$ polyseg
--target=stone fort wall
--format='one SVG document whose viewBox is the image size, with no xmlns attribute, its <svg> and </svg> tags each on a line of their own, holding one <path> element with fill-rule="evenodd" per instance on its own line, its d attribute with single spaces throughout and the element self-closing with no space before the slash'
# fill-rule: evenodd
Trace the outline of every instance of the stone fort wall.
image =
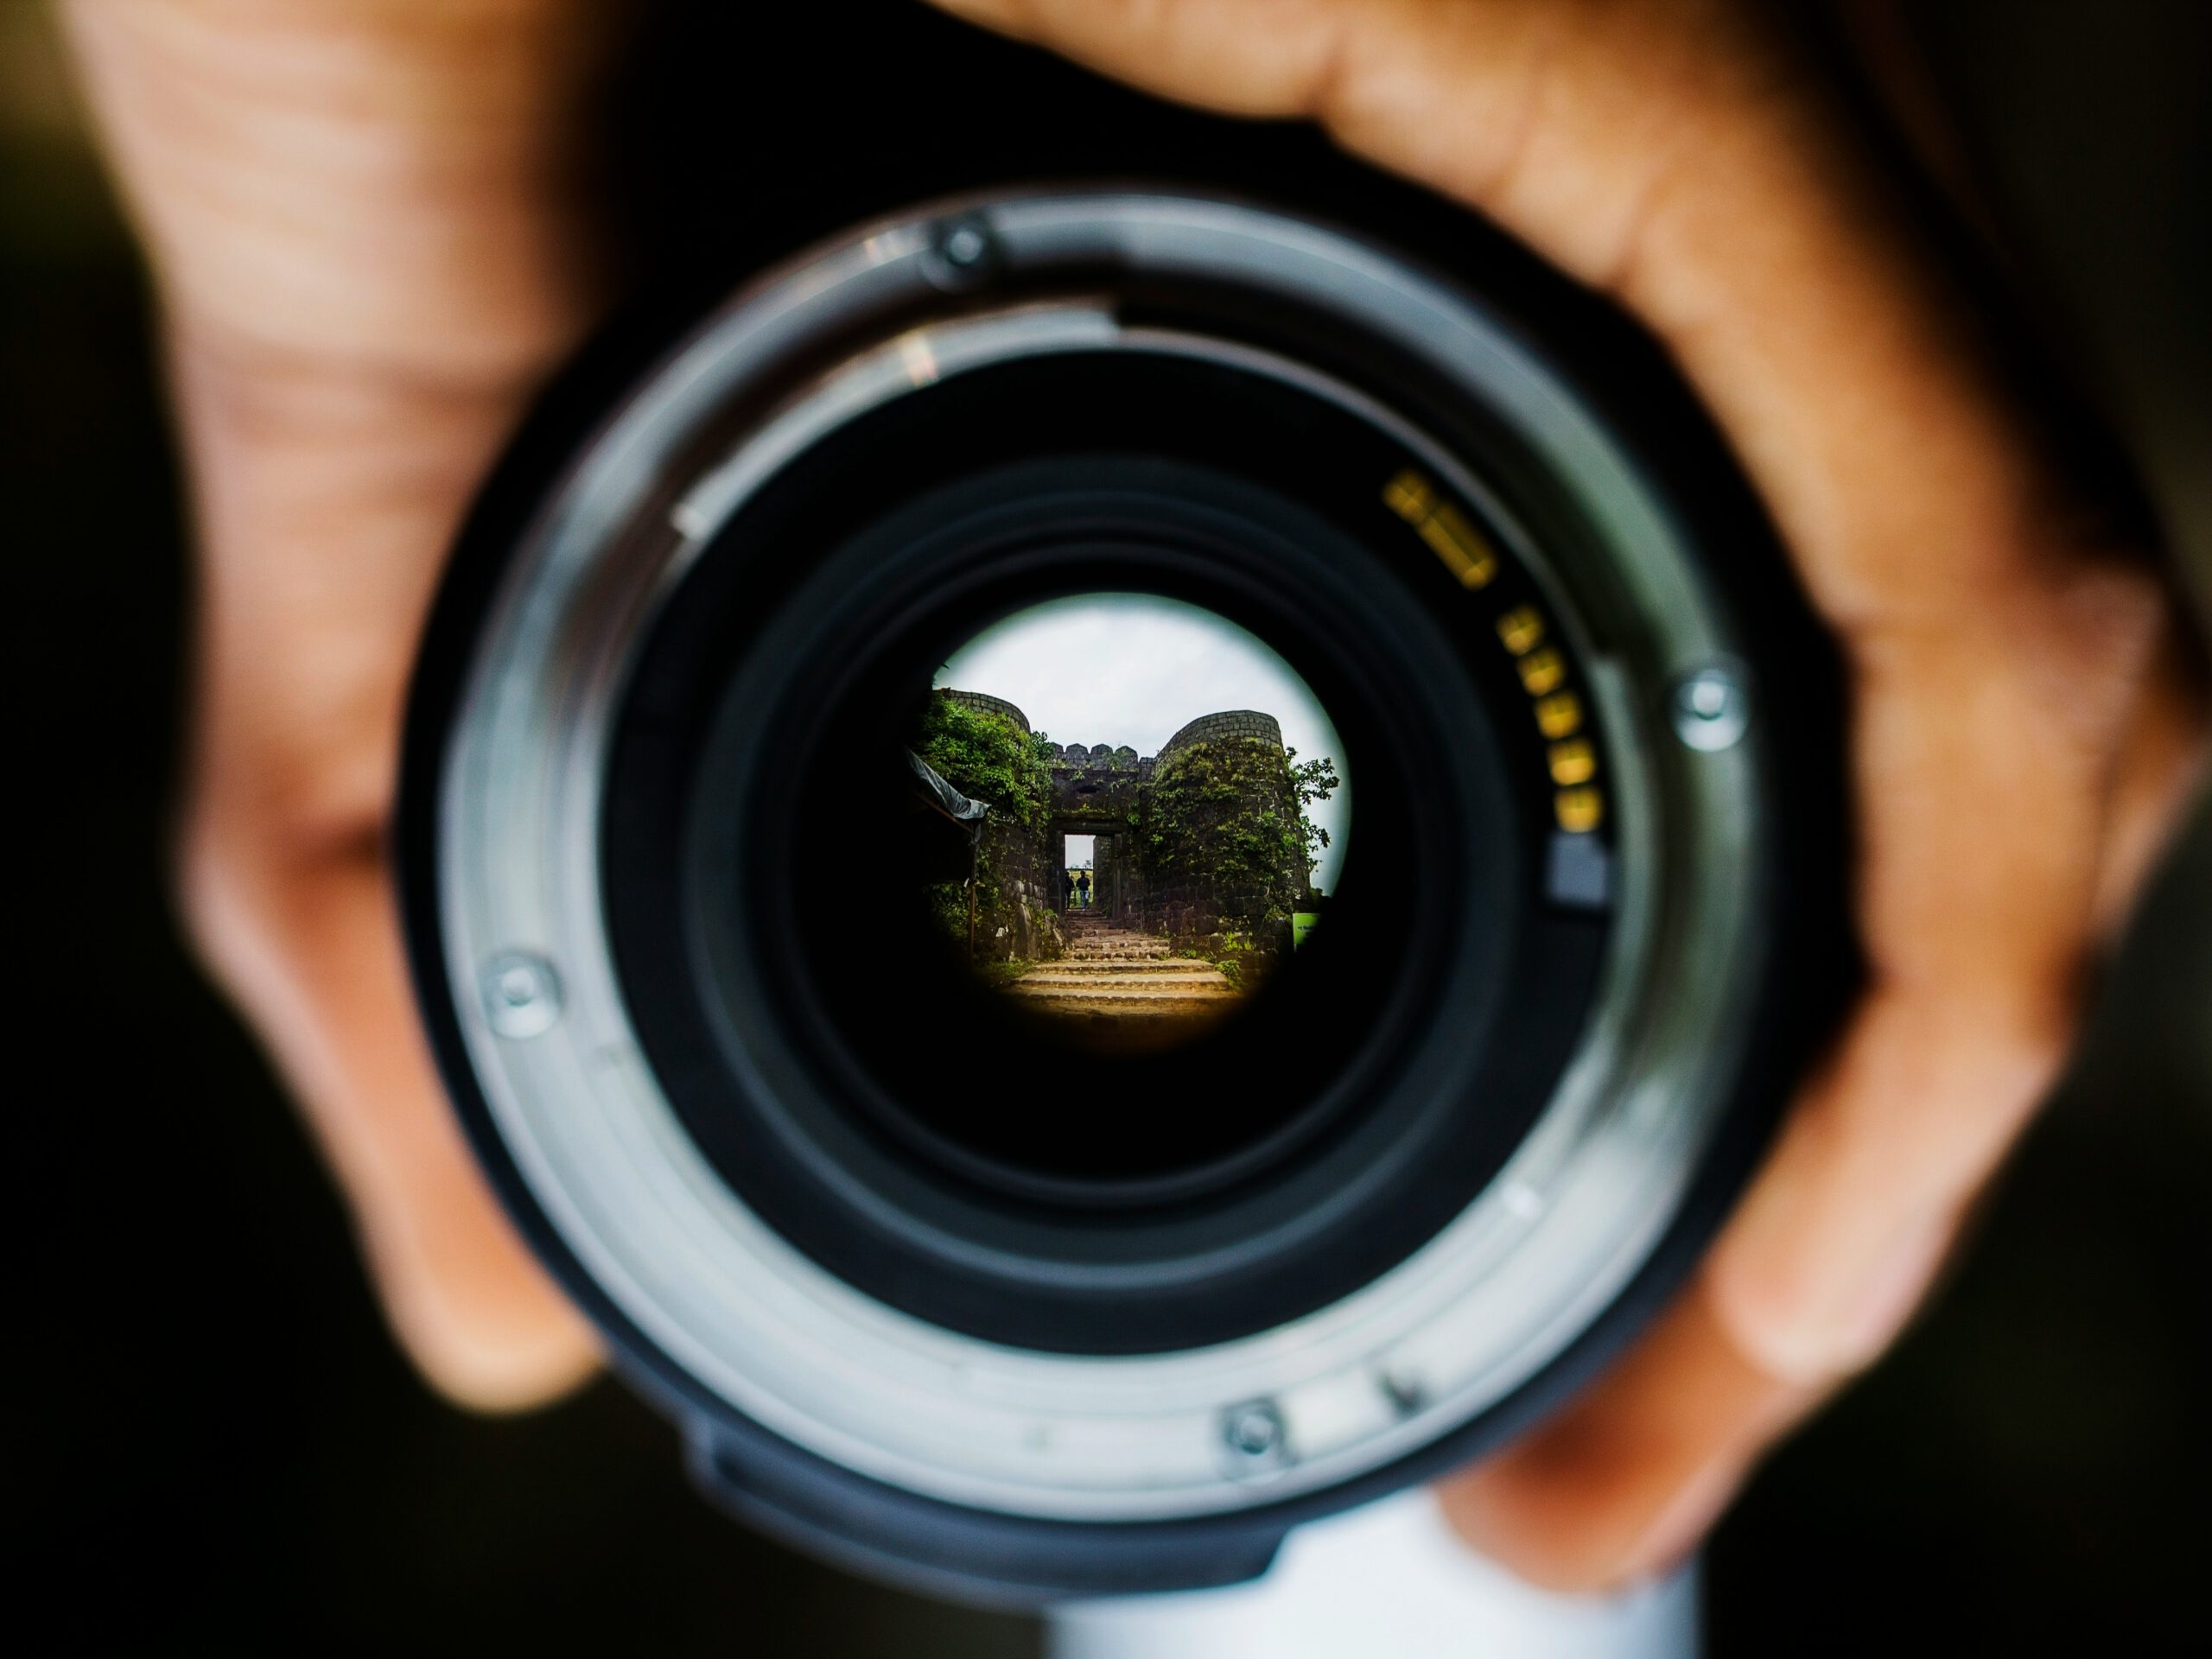
<svg viewBox="0 0 2212 1659">
<path fill-rule="evenodd" d="M 1033 849 L 1003 846 L 998 864 L 1014 878 L 1001 913 L 1021 918 L 996 953 L 1024 954 L 1040 880 L 1050 901 L 1059 901 L 1060 837 L 1069 833 L 1095 836 L 1092 912 L 1217 958 L 1234 957 L 1261 974 L 1289 948 L 1289 914 L 1301 901 L 1306 877 L 1302 857 L 1259 872 L 1224 861 L 1220 850 L 1239 822 L 1260 818 L 1295 825 L 1298 806 L 1290 789 L 1280 723 L 1272 715 L 1244 709 L 1203 715 L 1179 729 L 1154 756 L 1141 756 L 1128 744 L 1052 744 L 1047 766 L 1053 786 L 1052 822 Z M 985 693 L 949 690 L 943 695 L 1032 730 L 1018 705 Z"/>
<path fill-rule="evenodd" d="M 1255 710 L 1236 710 L 1202 715 L 1182 727 L 1161 747 L 1161 758 L 1192 745 L 1244 737 L 1281 747 L 1284 747 L 1280 724 L 1275 717 Z"/>
<path fill-rule="evenodd" d="M 1058 918 L 1060 896 L 1056 850 L 1046 836 L 1031 833 L 1013 819 L 995 812 L 983 824 L 978 869 L 988 873 L 978 915 L 977 953 L 985 961 L 1052 960 L 1063 956 L 1065 942 Z"/>
<path fill-rule="evenodd" d="M 969 709 L 997 715 L 1010 721 L 1025 733 L 1032 729 L 1027 715 L 1019 707 L 1006 700 L 986 694 L 949 689 L 939 693 L 952 702 Z"/>
</svg>

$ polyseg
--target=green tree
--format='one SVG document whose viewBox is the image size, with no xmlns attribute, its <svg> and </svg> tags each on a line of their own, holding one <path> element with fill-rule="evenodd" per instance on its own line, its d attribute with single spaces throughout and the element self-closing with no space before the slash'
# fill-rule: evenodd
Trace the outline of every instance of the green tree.
<svg viewBox="0 0 2212 1659">
<path fill-rule="evenodd" d="M 939 691 L 933 691 L 924 704 L 915 752 L 964 796 L 982 802 L 1029 831 L 1041 831 L 1047 818 L 1052 791 L 1047 763 L 1052 751 L 1043 734 L 1029 733 L 1001 715 L 966 705 Z"/>
<path fill-rule="evenodd" d="M 1318 803 L 1327 801 L 1342 784 L 1330 757 L 1320 757 L 1300 764 L 1297 759 L 1298 752 L 1294 747 L 1286 752 L 1294 798 L 1296 801 L 1308 882 L 1312 868 L 1319 861 L 1319 854 L 1331 844 L 1328 830 L 1313 820 L 1306 809 Z"/>
</svg>

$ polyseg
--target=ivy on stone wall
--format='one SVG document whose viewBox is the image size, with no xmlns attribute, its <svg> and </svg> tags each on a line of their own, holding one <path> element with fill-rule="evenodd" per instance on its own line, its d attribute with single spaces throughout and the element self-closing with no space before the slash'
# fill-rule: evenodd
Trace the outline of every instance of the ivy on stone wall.
<svg viewBox="0 0 2212 1659">
<path fill-rule="evenodd" d="M 1246 736 L 1185 744 L 1163 757 L 1153 779 L 1145 828 L 1148 865 L 1163 878 L 1201 880 L 1219 890 L 1246 888 L 1263 893 L 1269 910 L 1288 906 L 1302 893 L 1307 866 L 1307 831 L 1288 757 L 1280 744 Z"/>
<path fill-rule="evenodd" d="M 993 711 L 958 702 L 941 693 L 932 693 L 924 706 L 916 749 L 920 757 L 968 798 L 982 802 L 1029 831 L 1041 831 L 1047 818 L 1052 793 L 1048 764 L 1053 753 L 1042 734 L 1026 732 L 1017 723 Z"/>
<path fill-rule="evenodd" d="M 1052 752 L 1043 738 L 996 711 L 933 693 L 924 705 L 915 752 L 960 792 L 990 807 L 976 849 L 976 955 L 984 961 L 1058 957 L 1063 947 L 1058 924 L 1046 899 L 1044 834 L 1050 817 L 1052 788 L 1048 766 Z M 970 897 L 966 881 L 932 886 L 924 897 L 949 939 L 966 944 Z"/>
<path fill-rule="evenodd" d="M 1113 837 L 1116 916 L 1165 938 L 1215 960 L 1261 971 L 1290 944 L 1290 915 L 1304 903 L 1313 864 L 1329 840 L 1307 811 L 1341 785 L 1331 759 L 1302 760 L 1284 747 L 1273 717 L 1243 710 L 1196 720 L 1142 767 L 1113 765 L 1122 752 L 1100 749 L 1109 763 L 1069 767 L 1068 755 L 1024 728 L 1020 711 L 994 697 L 938 692 L 923 709 L 915 752 L 958 791 L 991 809 L 976 845 L 975 880 L 932 887 L 926 897 L 948 935 L 965 944 L 972 902 L 975 955 L 979 962 L 1051 959 L 1062 955 L 1058 832 L 1094 832 Z"/>
</svg>

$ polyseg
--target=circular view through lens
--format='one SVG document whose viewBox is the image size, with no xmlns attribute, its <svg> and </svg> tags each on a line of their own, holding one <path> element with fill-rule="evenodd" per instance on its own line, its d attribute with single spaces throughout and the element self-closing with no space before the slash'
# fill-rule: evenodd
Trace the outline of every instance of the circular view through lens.
<svg viewBox="0 0 2212 1659">
<path fill-rule="evenodd" d="M 1284 974 L 1325 915 L 1347 853 L 1351 782 L 1337 733 L 1312 691 L 1283 659 L 1250 632 L 1199 607 L 1142 594 L 1094 594 L 1034 606 L 985 630 L 940 667 L 918 721 L 912 757 L 918 805 L 941 823 L 925 908 L 953 952 L 1015 1012 L 1096 1050 L 1138 1053 L 1180 1043 L 1211 1029 Z"/>
</svg>

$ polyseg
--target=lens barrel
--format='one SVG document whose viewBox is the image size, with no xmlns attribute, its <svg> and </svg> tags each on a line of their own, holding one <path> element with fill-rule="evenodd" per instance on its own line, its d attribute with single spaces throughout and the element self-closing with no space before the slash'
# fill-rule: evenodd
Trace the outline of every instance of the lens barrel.
<svg viewBox="0 0 2212 1659">
<path fill-rule="evenodd" d="M 1650 349 L 1603 309 L 1488 241 L 1474 263 L 1252 200 L 1161 187 L 1071 186 L 990 191 L 913 208 L 839 234 L 747 282 L 649 358 L 600 364 L 538 415 L 472 518 L 429 633 L 411 704 L 398 829 L 405 921 L 423 1013 L 473 1143 L 522 1228 L 635 1376 L 685 1424 L 703 1478 L 765 1525 L 877 1571 L 968 1594 L 1023 1599 L 1228 1582 L 1262 1570 L 1287 1527 L 1442 1471 L 1523 1425 L 1618 1347 L 1675 1284 L 1724 1210 L 1847 984 L 1833 663 L 1727 457 Z M 1214 614 L 1275 652 L 1328 713 L 1357 782 L 1357 824 L 1325 922 L 1236 1016 L 1173 1048 L 1084 1049 L 959 971 L 880 875 L 929 858 L 906 747 L 933 672 L 978 632 L 1055 600 L 1146 594 Z"/>
</svg>

